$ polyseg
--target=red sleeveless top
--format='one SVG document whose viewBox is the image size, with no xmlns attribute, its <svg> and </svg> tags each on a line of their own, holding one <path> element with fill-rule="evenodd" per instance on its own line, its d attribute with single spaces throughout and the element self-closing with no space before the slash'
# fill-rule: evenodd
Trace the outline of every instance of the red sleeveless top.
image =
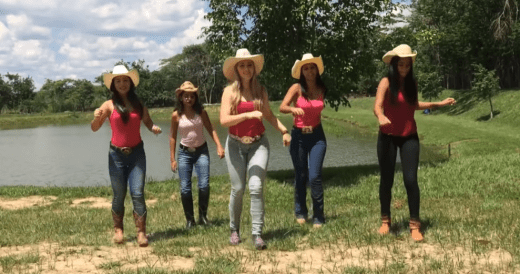
<svg viewBox="0 0 520 274">
<path fill-rule="evenodd" d="M 294 117 L 294 125 L 298 128 L 302 128 L 305 126 L 310 126 L 314 127 L 321 123 L 321 113 L 324 108 L 324 103 L 321 97 L 316 100 L 307 100 L 301 95 L 296 102 L 295 107 L 300 108 L 304 111 L 304 115 L 299 115 Z"/>
<path fill-rule="evenodd" d="M 121 116 L 115 107 L 109 119 L 112 131 L 112 136 L 111 141 L 113 145 L 120 147 L 133 147 L 137 145 L 142 141 L 140 133 L 140 126 L 141 118 L 137 110 L 132 111 L 129 115 L 129 119 L 126 125 L 123 121 Z"/>
<path fill-rule="evenodd" d="M 265 129 L 261 120 L 254 118 L 256 119 L 248 119 L 233 126 L 229 127 L 229 133 L 233 135 L 240 136 L 238 137 L 248 136 L 252 137 L 260 135 L 264 133 Z M 248 102 L 240 102 L 237 106 L 237 110 L 238 114 L 254 111 L 254 102 Z"/>
<path fill-rule="evenodd" d="M 391 95 L 390 90 L 387 90 L 385 98 L 383 102 L 384 115 L 391 121 L 391 124 L 384 126 L 380 126 L 380 131 L 385 134 L 404 137 L 412 134 L 417 133 L 416 123 L 414 118 L 414 114 L 416 109 L 416 105 L 412 105 L 407 102 L 401 89 L 398 93 L 395 104 L 392 104 L 390 97 Z"/>
</svg>

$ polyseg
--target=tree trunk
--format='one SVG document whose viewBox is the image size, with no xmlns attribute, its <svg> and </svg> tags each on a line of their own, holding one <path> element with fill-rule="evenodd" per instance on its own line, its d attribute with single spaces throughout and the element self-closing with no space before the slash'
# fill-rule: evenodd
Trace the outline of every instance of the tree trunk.
<svg viewBox="0 0 520 274">
<path fill-rule="evenodd" d="M 493 108 L 491 97 L 490 95 L 488 98 L 489 100 L 491 112 L 490 115 L 490 119 L 493 119 L 493 111 L 494 113 Z"/>
</svg>

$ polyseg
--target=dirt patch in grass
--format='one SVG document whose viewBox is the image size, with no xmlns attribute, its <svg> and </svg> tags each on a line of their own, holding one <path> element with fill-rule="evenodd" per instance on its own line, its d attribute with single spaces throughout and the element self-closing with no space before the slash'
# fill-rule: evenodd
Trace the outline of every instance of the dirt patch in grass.
<svg viewBox="0 0 520 274">
<path fill-rule="evenodd" d="M 227 247 L 215 252 L 232 257 L 239 257 L 241 264 L 239 272 L 246 273 L 341 273 L 346 268 L 353 267 L 371 270 L 378 270 L 397 267 L 404 273 L 424 273 L 440 271 L 451 269 L 459 273 L 472 273 L 477 270 L 492 273 L 510 273 L 518 270 L 512 268 L 512 257 L 509 252 L 499 249 L 477 254 L 466 248 L 458 246 L 450 247 L 427 243 L 417 244 L 411 241 L 404 241 L 382 246 L 373 245 L 356 247 L 340 242 L 336 244 L 313 248 L 303 248 L 299 251 L 279 251 L 273 250 L 255 251 L 245 243 L 235 247 Z M 175 270 L 190 270 L 194 268 L 197 257 L 216 255 L 214 251 L 210 253 L 205 248 L 189 248 L 194 256 L 189 258 L 177 256 L 158 256 L 153 253 L 153 244 L 146 248 L 138 248 L 134 242 L 129 242 L 124 245 L 93 247 L 87 246 L 61 247 L 57 244 L 44 243 L 37 245 L 0 248 L 0 258 L 8 256 L 21 256 L 31 254 L 37 254 L 40 258 L 40 262 L 24 265 L 23 269 L 28 272 L 51 273 L 97 273 L 114 270 L 123 271 L 147 267 L 156 269 Z"/>
<path fill-rule="evenodd" d="M 37 206 L 45 206 L 49 205 L 58 198 L 54 196 L 40 196 L 34 195 L 36 196 L 32 196 L 15 199 L 0 198 L 0 208 L 8 210 L 17 210 L 30 207 Z"/>
</svg>

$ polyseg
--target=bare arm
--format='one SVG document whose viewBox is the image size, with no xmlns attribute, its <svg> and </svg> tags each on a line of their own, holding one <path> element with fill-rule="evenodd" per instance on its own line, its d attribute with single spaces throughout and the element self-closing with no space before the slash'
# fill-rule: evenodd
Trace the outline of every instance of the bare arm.
<svg viewBox="0 0 520 274">
<path fill-rule="evenodd" d="M 224 150 L 220 142 L 218 135 L 216 131 L 213 127 L 211 122 L 206 111 L 204 109 L 201 114 L 202 119 L 204 126 L 214 141 L 217 147 L 217 153 L 221 159 L 224 157 Z"/>
<path fill-rule="evenodd" d="M 157 135 L 158 134 L 162 132 L 162 130 L 156 124 L 155 126 L 150 116 L 147 108 L 145 107 L 143 107 L 143 116 L 142 120 L 145 125 L 148 129 L 150 131 Z"/>
<path fill-rule="evenodd" d="M 170 148 L 170 154 L 171 168 L 174 173 L 177 169 L 177 163 L 175 159 L 175 155 L 176 141 L 179 122 L 179 116 L 177 111 L 174 111 L 172 114 L 169 140 Z"/>
<path fill-rule="evenodd" d="M 292 107 L 291 105 L 296 103 L 296 101 L 300 95 L 300 89 L 299 84 L 293 84 L 289 89 L 281 104 L 279 109 L 281 113 L 290 113 L 293 115 L 304 115 L 304 111 L 300 108 Z"/>
<path fill-rule="evenodd" d="M 377 89 L 376 97 L 373 111 L 379 122 L 379 125 L 382 126 L 387 125 L 391 123 L 389 119 L 384 115 L 383 108 L 383 104 L 386 93 L 389 87 L 389 81 L 387 77 L 384 77 L 380 82 Z"/>
<path fill-rule="evenodd" d="M 456 100 L 453 98 L 447 98 L 442 101 L 436 102 L 424 102 L 418 101 L 416 108 L 417 110 L 421 110 L 434 108 L 441 107 L 449 105 L 453 105 L 456 104 Z"/>
<path fill-rule="evenodd" d="M 225 88 L 222 96 L 220 114 L 220 122 L 222 126 L 226 127 L 230 127 L 240 123 L 246 120 L 255 118 L 260 119 L 262 118 L 261 113 L 258 111 L 249 112 L 233 115 L 231 113 L 231 99 L 232 91 L 230 86 Z"/>
<path fill-rule="evenodd" d="M 91 122 L 91 128 L 93 132 L 95 132 L 99 130 L 103 124 L 106 119 L 106 118 L 110 116 L 112 111 L 112 107 L 111 109 L 112 104 L 111 100 L 109 100 L 104 102 L 101 106 L 94 111 L 94 118 Z"/>
</svg>

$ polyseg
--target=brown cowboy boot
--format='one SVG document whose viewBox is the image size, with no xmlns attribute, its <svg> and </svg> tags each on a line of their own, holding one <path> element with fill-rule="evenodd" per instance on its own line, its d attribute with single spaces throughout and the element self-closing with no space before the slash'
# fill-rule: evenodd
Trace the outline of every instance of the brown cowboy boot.
<svg viewBox="0 0 520 274">
<path fill-rule="evenodd" d="M 381 226 L 379 229 L 378 233 L 381 235 L 385 235 L 389 233 L 391 225 L 391 218 L 388 216 L 382 216 L 381 220 L 382 222 Z"/>
<path fill-rule="evenodd" d="M 138 243 L 140 247 L 144 247 L 148 246 L 148 240 L 146 234 L 146 218 L 147 214 L 146 213 L 142 216 L 139 216 L 134 210 L 133 215 L 134 219 L 137 230 L 137 243 Z"/>
<path fill-rule="evenodd" d="M 124 242 L 124 233 L 123 235 L 124 228 L 123 226 L 124 212 L 120 215 L 116 214 L 113 210 L 112 212 L 112 218 L 113 218 L 115 234 L 114 233 L 113 239 L 114 243 L 119 244 L 123 244 Z"/>
<path fill-rule="evenodd" d="M 421 223 L 417 220 L 410 220 L 409 225 L 412 239 L 416 241 L 420 241 L 424 240 L 424 238 L 420 230 Z"/>
</svg>

